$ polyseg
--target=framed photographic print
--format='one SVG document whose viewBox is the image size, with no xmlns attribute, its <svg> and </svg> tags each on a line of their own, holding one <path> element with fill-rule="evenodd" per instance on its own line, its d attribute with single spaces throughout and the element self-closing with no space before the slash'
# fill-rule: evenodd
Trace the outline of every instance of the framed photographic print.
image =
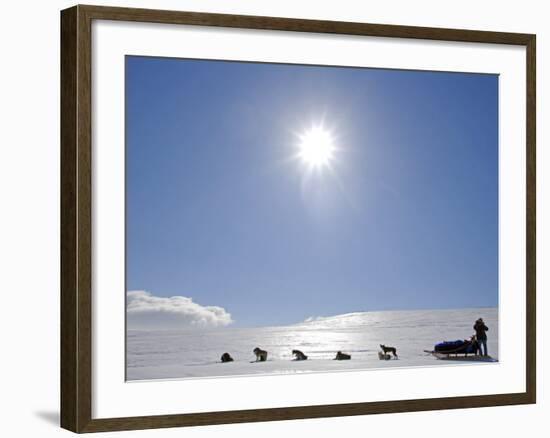
<svg viewBox="0 0 550 438">
<path fill-rule="evenodd" d="M 536 403 L 535 259 L 535 35 L 526 34 L 75 5 L 61 13 L 61 424 L 76 433 Z"/>
</svg>

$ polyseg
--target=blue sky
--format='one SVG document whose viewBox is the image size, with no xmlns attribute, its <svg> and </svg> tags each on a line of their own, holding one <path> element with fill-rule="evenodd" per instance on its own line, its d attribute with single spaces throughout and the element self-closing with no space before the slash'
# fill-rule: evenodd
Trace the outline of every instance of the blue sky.
<svg viewBox="0 0 550 438">
<path fill-rule="evenodd" d="M 230 312 L 237 326 L 275 325 L 299 322 L 308 317 L 372 310 L 483 307 L 498 305 L 498 76 L 488 75 L 133 57 L 126 58 L 126 184 L 127 290 L 145 290 L 161 298 L 180 294 L 206 306 L 220 306 Z M 310 173 L 306 165 L 296 158 L 298 136 L 314 124 L 321 124 L 332 133 L 337 150 L 329 167 Z"/>
</svg>

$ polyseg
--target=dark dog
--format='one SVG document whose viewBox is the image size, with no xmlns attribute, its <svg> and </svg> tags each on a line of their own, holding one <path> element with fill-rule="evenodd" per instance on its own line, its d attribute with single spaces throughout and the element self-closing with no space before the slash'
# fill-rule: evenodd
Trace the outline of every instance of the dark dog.
<svg viewBox="0 0 550 438">
<path fill-rule="evenodd" d="M 307 360 L 308 358 L 304 353 L 299 350 L 292 350 L 292 356 L 293 354 L 296 358 L 294 359 L 298 361 L 304 360 Z"/>
<path fill-rule="evenodd" d="M 334 360 L 349 360 L 351 359 L 351 355 L 343 353 L 340 351 L 338 351 Z"/>
<path fill-rule="evenodd" d="M 268 352 L 259 348 L 260 347 L 256 347 L 253 351 L 256 357 L 256 362 L 261 361 L 266 361 L 267 359 Z"/>
<path fill-rule="evenodd" d="M 221 357 L 221 361 L 222 363 L 231 362 L 233 361 L 233 359 L 230 355 L 230 354 L 226 352 L 224 353 L 223 353 Z"/>
<path fill-rule="evenodd" d="M 472 349 L 474 353 L 474 355 L 481 355 L 482 352 L 481 351 L 480 345 L 475 334 L 470 337 L 469 342 L 471 342 L 472 346 Z"/>
<path fill-rule="evenodd" d="M 392 353 L 395 358 L 398 358 L 396 350 L 396 348 L 392 347 L 388 347 L 384 345 L 380 344 L 380 347 L 385 355 L 388 353 Z"/>
</svg>

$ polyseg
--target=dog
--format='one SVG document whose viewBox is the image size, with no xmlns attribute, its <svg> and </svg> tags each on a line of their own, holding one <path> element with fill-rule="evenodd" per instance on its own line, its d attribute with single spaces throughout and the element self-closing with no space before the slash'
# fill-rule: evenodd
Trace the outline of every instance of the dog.
<svg viewBox="0 0 550 438">
<path fill-rule="evenodd" d="M 390 360 L 391 358 L 392 357 L 388 354 L 384 353 L 380 351 L 378 352 L 379 360 Z"/>
<path fill-rule="evenodd" d="M 380 344 L 380 348 L 381 348 L 383 353 L 385 354 L 392 353 L 394 358 L 398 358 L 397 353 L 397 351 L 395 347 L 388 347 L 382 344 Z"/>
<path fill-rule="evenodd" d="M 221 357 L 221 361 L 222 363 L 231 362 L 233 361 L 233 359 L 230 355 L 230 354 L 226 352 L 224 353 L 223 353 Z"/>
<path fill-rule="evenodd" d="M 309 358 L 304 353 L 299 350 L 292 350 L 292 355 L 294 355 L 296 361 L 306 360 Z"/>
<path fill-rule="evenodd" d="M 256 362 L 261 361 L 266 361 L 267 359 L 268 352 L 259 348 L 260 347 L 256 347 L 253 351 L 256 356 Z"/>
<path fill-rule="evenodd" d="M 468 341 L 471 342 L 474 355 L 478 356 L 479 354 L 481 357 L 481 350 L 479 342 L 477 341 L 477 337 L 474 333 L 474 335 L 472 335 Z"/>
<path fill-rule="evenodd" d="M 349 360 L 351 359 L 351 355 L 343 353 L 340 351 L 338 351 L 334 360 Z"/>
</svg>

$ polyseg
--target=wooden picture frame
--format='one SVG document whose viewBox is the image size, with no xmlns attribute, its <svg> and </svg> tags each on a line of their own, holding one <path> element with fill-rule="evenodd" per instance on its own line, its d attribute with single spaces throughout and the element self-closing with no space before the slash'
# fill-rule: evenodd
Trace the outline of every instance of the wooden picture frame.
<svg viewBox="0 0 550 438">
<path fill-rule="evenodd" d="M 535 242 L 536 212 L 535 83 L 536 35 L 526 34 L 342 22 L 267 17 L 88 6 L 76 6 L 61 12 L 61 426 L 76 433 L 282 420 L 494 406 L 536 403 L 536 253 Z M 114 418 L 92 418 L 92 158 L 92 98 L 91 81 L 92 59 L 92 24 L 93 20 L 105 20 L 286 31 L 394 38 L 401 38 L 524 46 L 526 50 L 526 153 L 526 314 L 526 392 L 519 393 L 341 404 L 213 412 Z"/>
</svg>

